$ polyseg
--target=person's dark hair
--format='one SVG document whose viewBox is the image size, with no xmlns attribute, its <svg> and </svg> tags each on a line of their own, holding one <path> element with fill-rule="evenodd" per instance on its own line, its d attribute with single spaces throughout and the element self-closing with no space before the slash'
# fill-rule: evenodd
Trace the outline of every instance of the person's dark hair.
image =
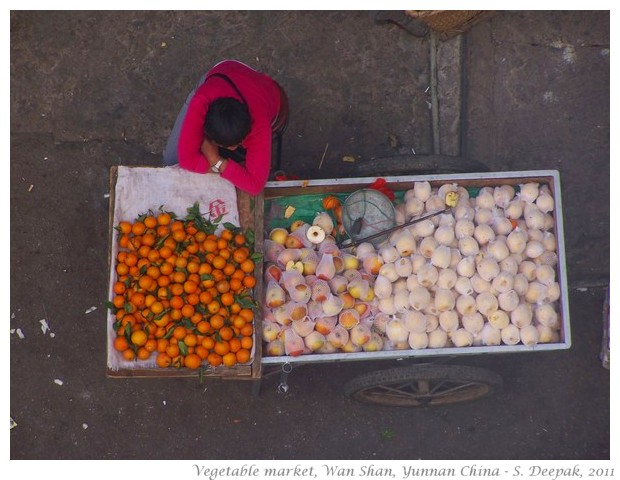
<svg viewBox="0 0 620 480">
<path fill-rule="evenodd" d="M 233 146 L 241 143 L 251 130 L 251 119 L 247 105 L 234 98 L 228 97 L 223 97 L 217 99 L 210 104 L 206 115 L 204 127 L 204 132 L 207 138 L 221 146 L 226 147 Z"/>
</svg>

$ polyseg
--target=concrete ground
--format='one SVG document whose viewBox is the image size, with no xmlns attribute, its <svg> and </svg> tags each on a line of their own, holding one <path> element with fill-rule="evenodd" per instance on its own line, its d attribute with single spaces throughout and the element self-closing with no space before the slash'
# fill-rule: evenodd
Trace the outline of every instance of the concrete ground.
<svg viewBox="0 0 620 480">
<path fill-rule="evenodd" d="M 432 121 L 431 35 L 418 38 L 393 23 L 376 24 L 370 11 L 117 12 L 11 11 L 10 252 L 10 414 L 16 425 L 10 432 L 10 459 L 247 459 L 604 460 L 610 458 L 610 373 L 599 360 L 603 330 L 603 304 L 610 273 L 610 15 L 608 11 L 501 11 L 452 40 L 438 40 L 439 122 Z M 109 170 L 112 165 L 159 165 L 165 141 L 183 99 L 204 70 L 224 58 L 236 58 L 275 77 L 288 91 L 292 112 L 284 143 L 283 168 L 290 174 L 311 178 L 357 177 L 357 168 L 374 161 L 378 171 L 414 150 L 419 155 L 439 153 L 476 160 L 494 171 L 556 169 L 560 172 L 564 213 L 572 346 L 569 350 L 457 359 L 457 363 L 482 366 L 501 374 L 505 387 L 495 394 L 468 404 L 418 409 L 375 407 L 357 403 L 343 396 L 342 385 L 362 372 L 393 366 L 391 361 L 305 366 L 290 374 L 288 395 L 277 393 L 278 376 L 264 378 L 260 395 L 252 398 L 248 382 L 186 379 L 110 379 L 105 377 Z M 341 161 L 348 154 L 357 162 Z"/>
</svg>

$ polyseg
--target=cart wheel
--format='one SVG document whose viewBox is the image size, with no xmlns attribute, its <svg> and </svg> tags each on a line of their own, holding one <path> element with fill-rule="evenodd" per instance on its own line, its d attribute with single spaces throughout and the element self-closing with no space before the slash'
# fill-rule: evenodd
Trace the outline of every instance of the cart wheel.
<svg viewBox="0 0 620 480">
<path fill-rule="evenodd" d="M 449 404 L 474 400 L 491 394 L 502 386 L 502 378 L 497 374 L 488 370 L 470 366 L 425 364 L 423 365 L 414 365 L 373 372 L 357 377 L 345 385 L 345 394 L 351 398 L 361 402 L 389 406 L 411 407 Z"/>
<path fill-rule="evenodd" d="M 488 172 L 489 168 L 483 163 L 463 157 L 444 155 L 415 155 L 403 154 L 386 157 L 377 158 L 370 160 L 358 162 L 355 167 L 358 174 L 367 176 L 414 175 Z"/>
</svg>

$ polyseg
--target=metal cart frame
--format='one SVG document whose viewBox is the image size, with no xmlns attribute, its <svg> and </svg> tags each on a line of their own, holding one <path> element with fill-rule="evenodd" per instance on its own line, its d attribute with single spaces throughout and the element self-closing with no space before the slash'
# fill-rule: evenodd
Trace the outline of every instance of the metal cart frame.
<svg viewBox="0 0 620 480">
<path fill-rule="evenodd" d="M 517 185 L 529 182 L 537 182 L 547 184 L 553 194 L 555 203 L 554 218 L 554 232 L 557 244 L 556 251 L 558 256 L 557 279 L 561 289 L 559 304 L 561 322 L 560 343 L 540 343 L 531 347 L 523 345 L 478 346 L 412 350 L 301 355 L 296 357 L 286 356 L 268 357 L 262 356 L 260 360 L 264 377 L 280 373 L 281 377 L 278 389 L 285 393 L 288 389 L 286 378 L 293 368 L 304 365 L 351 361 L 386 360 L 414 360 L 422 363 L 365 373 L 347 383 L 344 388 L 345 394 L 357 400 L 383 405 L 414 406 L 453 403 L 482 397 L 491 393 L 502 385 L 501 377 L 495 373 L 481 368 L 450 364 L 446 362 L 462 356 L 562 350 L 570 348 L 571 340 L 565 254 L 564 247 L 562 204 L 559 172 L 555 170 L 496 172 L 398 176 L 385 177 L 388 187 L 398 190 L 412 188 L 415 181 L 428 181 L 434 186 L 452 182 L 465 187 L 498 186 L 504 184 Z M 351 192 L 373 182 L 376 177 L 355 177 L 357 178 L 299 181 L 268 182 L 256 208 L 258 213 L 265 212 L 265 202 L 272 198 L 313 193 L 336 193 Z M 268 227 L 269 219 L 264 217 L 257 221 L 256 239 L 263 238 Z M 254 298 L 263 299 L 262 283 Z M 259 378 L 252 392 L 257 395 L 261 387 Z"/>
</svg>

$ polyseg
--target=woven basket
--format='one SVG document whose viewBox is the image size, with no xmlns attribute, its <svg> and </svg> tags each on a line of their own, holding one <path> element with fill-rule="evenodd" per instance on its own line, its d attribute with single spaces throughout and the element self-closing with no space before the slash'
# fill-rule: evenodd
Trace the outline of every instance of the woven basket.
<svg viewBox="0 0 620 480">
<path fill-rule="evenodd" d="M 489 11 L 476 11 L 454 10 L 412 10 L 404 12 L 409 16 L 418 20 L 426 24 L 432 29 L 440 34 L 444 38 L 449 38 L 459 34 L 463 33 L 476 23 L 487 18 L 495 12 Z"/>
</svg>

